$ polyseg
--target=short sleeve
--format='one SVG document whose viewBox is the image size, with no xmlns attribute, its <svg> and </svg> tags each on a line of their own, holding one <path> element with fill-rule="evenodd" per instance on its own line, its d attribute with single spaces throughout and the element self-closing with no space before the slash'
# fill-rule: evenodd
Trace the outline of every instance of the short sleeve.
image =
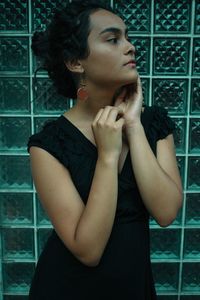
<svg viewBox="0 0 200 300">
<path fill-rule="evenodd" d="M 153 106 L 153 111 L 152 126 L 152 130 L 155 130 L 154 135 L 156 139 L 156 141 L 166 138 L 168 135 L 173 133 L 175 129 L 175 124 L 174 122 L 168 114 L 167 110 L 161 107 L 155 106 Z"/>
<path fill-rule="evenodd" d="M 59 129 L 56 123 L 56 121 L 51 121 L 44 125 L 43 129 L 39 132 L 29 137 L 29 139 L 27 145 L 27 150 L 29 153 L 31 146 L 35 146 L 41 148 L 45 150 L 57 159 L 63 164 L 67 167 L 68 166 L 68 162 L 67 155 L 63 155 L 62 146 L 62 142 L 64 139 L 62 132 Z"/>
</svg>

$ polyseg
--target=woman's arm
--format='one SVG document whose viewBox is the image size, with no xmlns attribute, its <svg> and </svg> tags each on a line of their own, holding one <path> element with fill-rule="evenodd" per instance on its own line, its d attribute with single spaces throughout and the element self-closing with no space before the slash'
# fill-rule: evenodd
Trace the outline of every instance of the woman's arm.
<svg viewBox="0 0 200 300">
<path fill-rule="evenodd" d="M 116 100 L 115 106 L 121 107 L 125 121 L 126 135 L 129 143 L 132 165 L 138 187 L 145 205 L 149 212 L 161 226 L 167 226 L 175 219 L 178 211 L 182 203 L 182 188 L 181 181 L 176 161 L 173 136 L 169 135 L 164 139 L 157 141 L 157 159 L 152 151 L 145 134 L 144 129 L 141 123 L 141 115 L 143 98 L 141 82 L 139 74 L 136 87 L 132 85 L 125 87 L 127 94 L 121 93 Z"/>
<path fill-rule="evenodd" d="M 167 226 L 176 218 L 178 210 L 180 209 L 182 202 L 182 185 L 176 161 L 173 138 L 172 134 L 169 135 L 164 139 L 157 141 L 157 159 L 155 156 L 150 147 L 145 134 L 142 124 L 139 122 L 133 126 L 131 132 L 129 130 L 129 141 L 132 165 L 139 190 L 144 203 L 150 213 L 161 226 Z"/>
<path fill-rule="evenodd" d="M 69 250 L 83 263 L 89 266 L 96 266 L 101 258 L 111 232 L 114 220 L 116 209 L 118 185 L 118 162 L 122 144 L 122 133 L 123 119 L 116 121 L 119 109 L 107 107 L 98 114 L 96 119 L 93 124 L 93 128 L 98 149 L 98 158 L 94 175 L 88 199 L 85 206 L 73 183 L 69 172 L 59 161 L 46 151 L 37 147 L 30 147 L 31 166 L 33 179 L 42 204 L 50 219 L 58 235 Z"/>
</svg>

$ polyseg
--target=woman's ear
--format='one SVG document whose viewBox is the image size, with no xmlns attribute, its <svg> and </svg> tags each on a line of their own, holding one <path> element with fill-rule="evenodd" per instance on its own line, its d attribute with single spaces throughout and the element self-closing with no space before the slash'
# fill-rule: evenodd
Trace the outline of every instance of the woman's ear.
<svg viewBox="0 0 200 300">
<path fill-rule="evenodd" d="M 78 60 L 73 60 L 69 62 L 65 62 L 66 67 L 72 72 L 75 73 L 80 73 L 78 74 L 84 73 L 84 70 L 80 61 Z"/>
</svg>

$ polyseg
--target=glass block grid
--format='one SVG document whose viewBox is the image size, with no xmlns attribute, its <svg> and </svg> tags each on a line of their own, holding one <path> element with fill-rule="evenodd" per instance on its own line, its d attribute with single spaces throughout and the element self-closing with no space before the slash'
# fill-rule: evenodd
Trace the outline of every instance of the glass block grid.
<svg viewBox="0 0 200 300">
<path fill-rule="evenodd" d="M 167 228 L 160 228 L 152 219 L 150 223 L 151 231 L 151 256 L 157 291 L 159 300 L 183 300 L 200 299 L 200 164 L 200 0 L 194 0 L 141 0 L 128 0 L 122 1 L 110 0 L 111 5 L 123 16 L 130 32 L 130 37 L 136 48 L 136 54 L 138 69 L 142 79 L 145 104 L 151 105 L 155 104 L 167 108 L 176 125 L 175 139 L 177 159 L 181 174 L 184 188 L 184 201 L 183 206 L 176 220 Z M 40 63 L 32 56 L 31 47 L 31 37 L 34 30 L 44 29 L 55 8 L 63 5 L 66 1 L 56 0 L 44 0 L 40 1 L 26 0 L 0 0 L 0 7 L 3 11 L 0 16 L 0 51 L 1 55 L 0 74 L 0 222 L 1 230 L 0 249 L 1 253 L 0 260 L 0 300 L 26 300 L 31 278 L 39 255 L 51 229 L 51 224 L 41 206 L 31 179 L 29 164 L 29 157 L 26 151 L 26 145 L 29 135 L 39 130 L 46 120 L 54 119 L 74 104 L 71 99 L 65 99 L 57 94 L 45 72 L 38 72 L 38 81 L 34 82 L 34 71 Z"/>
</svg>

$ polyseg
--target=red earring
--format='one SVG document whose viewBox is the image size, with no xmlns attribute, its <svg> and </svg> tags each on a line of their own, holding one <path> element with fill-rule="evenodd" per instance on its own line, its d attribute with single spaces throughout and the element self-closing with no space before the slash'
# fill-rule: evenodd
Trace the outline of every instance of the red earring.
<svg viewBox="0 0 200 300">
<path fill-rule="evenodd" d="M 87 90 L 83 87 L 80 87 L 77 92 L 77 98 L 81 100 L 82 101 L 86 101 L 87 100 L 89 95 L 88 94 Z"/>
</svg>

